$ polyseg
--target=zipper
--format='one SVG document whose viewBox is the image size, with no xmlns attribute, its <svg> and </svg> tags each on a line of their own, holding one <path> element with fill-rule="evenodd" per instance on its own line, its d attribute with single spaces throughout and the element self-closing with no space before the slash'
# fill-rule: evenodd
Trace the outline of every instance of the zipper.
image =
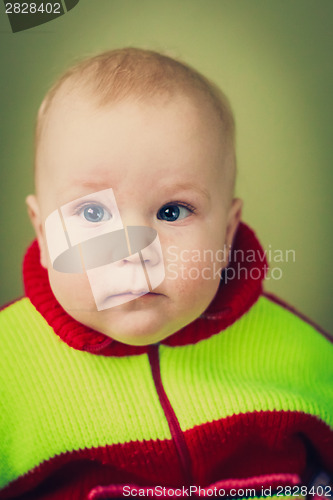
<svg viewBox="0 0 333 500">
<path fill-rule="evenodd" d="M 160 403 L 168 423 L 171 435 L 176 449 L 183 474 L 188 486 L 194 484 L 192 474 L 191 457 L 182 431 L 180 425 L 173 408 L 163 386 L 160 369 L 159 352 L 159 343 L 150 346 L 148 352 L 148 356 L 153 379 Z"/>
</svg>

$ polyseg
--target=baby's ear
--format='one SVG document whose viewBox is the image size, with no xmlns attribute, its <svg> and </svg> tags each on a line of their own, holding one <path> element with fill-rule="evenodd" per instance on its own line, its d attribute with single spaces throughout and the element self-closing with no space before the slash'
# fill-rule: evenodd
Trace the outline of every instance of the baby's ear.
<svg viewBox="0 0 333 500">
<path fill-rule="evenodd" d="M 228 217 L 226 235 L 226 243 L 229 249 L 232 245 L 233 239 L 236 233 L 239 223 L 241 219 L 242 212 L 243 202 L 240 198 L 234 198 L 231 203 L 229 210 Z"/>
<path fill-rule="evenodd" d="M 40 250 L 40 262 L 43 267 L 47 269 L 47 251 L 46 246 L 45 235 L 41 217 L 40 212 L 39 205 L 37 199 L 35 195 L 30 195 L 26 197 L 26 202 L 28 210 L 28 214 L 34 228 L 37 238 Z"/>
</svg>

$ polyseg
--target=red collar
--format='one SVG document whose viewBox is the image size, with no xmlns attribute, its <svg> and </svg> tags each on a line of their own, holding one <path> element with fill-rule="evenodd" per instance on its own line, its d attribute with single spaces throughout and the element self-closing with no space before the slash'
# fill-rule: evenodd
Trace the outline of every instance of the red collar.
<svg viewBox="0 0 333 500">
<path fill-rule="evenodd" d="M 253 231 L 245 223 L 240 223 L 233 245 L 233 250 L 243 250 L 235 253 L 236 258 L 228 265 L 235 270 L 235 278 L 223 284 L 223 279 L 214 300 L 202 315 L 197 319 L 161 342 L 163 345 L 176 346 L 196 343 L 225 329 L 243 315 L 255 303 L 262 291 L 262 284 L 267 268 L 267 263 L 265 254 Z M 23 276 L 26 295 L 59 337 L 70 346 L 76 349 L 106 356 L 122 356 L 147 352 L 148 346 L 130 346 L 114 340 L 78 322 L 67 313 L 63 309 L 54 296 L 49 283 L 47 271 L 40 264 L 39 248 L 36 239 L 28 249 L 23 262 Z"/>
</svg>

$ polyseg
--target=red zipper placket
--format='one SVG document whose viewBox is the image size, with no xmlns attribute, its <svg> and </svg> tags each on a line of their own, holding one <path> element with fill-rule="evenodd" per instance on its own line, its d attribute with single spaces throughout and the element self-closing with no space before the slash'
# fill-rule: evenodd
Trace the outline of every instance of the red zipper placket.
<svg viewBox="0 0 333 500">
<path fill-rule="evenodd" d="M 167 395 L 163 386 L 161 376 L 159 354 L 159 344 L 154 344 L 149 347 L 148 356 L 154 382 L 159 399 L 161 405 L 168 423 L 171 435 L 177 451 L 180 464 L 186 482 L 188 486 L 194 484 L 192 474 L 191 458 L 189 452 L 183 433 L 176 415 Z"/>
</svg>

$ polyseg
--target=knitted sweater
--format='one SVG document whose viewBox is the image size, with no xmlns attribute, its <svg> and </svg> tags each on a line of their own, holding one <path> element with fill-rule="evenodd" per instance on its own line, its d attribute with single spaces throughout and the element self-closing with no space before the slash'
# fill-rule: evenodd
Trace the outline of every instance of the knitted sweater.
<svg viewBox="0 0 333 500">
<path fill-rule="evenodd" d="M 91 500 L 149 493 L 157 496 L 204 495 L 215 488 L 226 497 L 293 495 L 301 484 L 311 488 L 311 481 L 318 471 L 323 471 L 322 481 L 328 483 L 333 470 L 333 345 L 325 335 L 271 296 L 261 292 L 266 263 L 264 254 L 254 234 L 245 224 L 240 224 L 233 247 L 254 251 L 255 261 L 242 263 L 249 271 L 255 267 L 259 272 L 222 284 L 213 302 L 200 318 L 158 344 L 138 347 L 124 345 L 86 327 L 67 315 L 53 296 L 46 272 L 40 265 L 37 242 L 32 243 L 25 258 L 23 274 L 27 296 L 7 307 L 0 313 L 0 499 Z"/>
</svg>

